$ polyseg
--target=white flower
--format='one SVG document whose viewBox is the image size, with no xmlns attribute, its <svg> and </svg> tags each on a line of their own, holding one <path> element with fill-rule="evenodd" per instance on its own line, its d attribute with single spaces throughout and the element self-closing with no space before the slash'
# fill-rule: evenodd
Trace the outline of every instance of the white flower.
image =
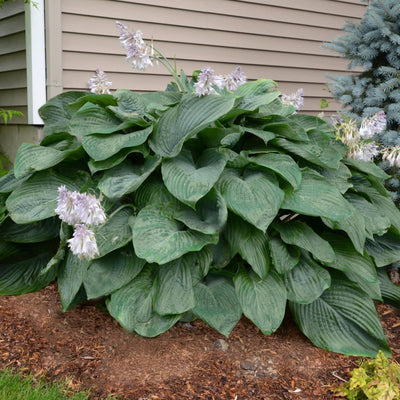
<svg viewBox="0 0 400 400">
<path fill-rule="evenodd" d="M 96 69 L 95 74 L 92 78 L 89 79 L 88 84 L 89 88 L 92 93 L 101 94 L 111 94 L 110 89 L 112 82 L 108 81 L 108 79 L 105 73 L 100 69 Z"/>
<path fill-rule="evenodd" d="M 61 220 L 70 225 L 74 225 L 80 222 L 80 218 L 76 211 L 76 204 L 77 192 L 68 191 L 64 185 L 63 185 L 58 188 L 59 194 L 57 198 L 58 205 L 55 211 L 59 216 Z"/>
<path fill-rule="evenodd" d="M 86 257 L 90 259 L 94 258 L 95 254 L 99 254 L 97 245 L 94 233 L 90 230 L 83 224 L 76 224 L 74 232 L 72 238 L 68 240 L 68 245 L 74 255 L 78 256 L 79 259 Z"/>
<path fill-rule="evenodd" d="M 380 111 L 373 116 L 368 118 L 363 118 L 359 132 L 361 137 L 365 139 L 369 139 L 373 137 L 377 133 L 382 132 L 386 127 L 386 116 L 384 111 Z"/>
<path fill-rule="evenodd" d="M 374 142 L 360 142 L 359 144 L 349 149 L 348 154 L 347 152 L 347 157 L 356 159 L 368 162 L 369 161 L 373 161 L 375 156 L 379 154 L 378 145 Z"/>
<path fill-rule="evenodd" d="M 400 168 L 400 146 L 394 146 L 390 148 L 386 148 L 382 150 L 382 159 L 388 161 L 391 166 L 394 167 Z"/>
<path fill-rule="evenodd" d="M 55 211 L 59 216 L 61 220 L 65 222 L 69 225 L 83 224 L 92 225 L 98 225 L 104 223 L 106 220 L 106 216 L 99 200 L 93 195 L 89 195 L 85 193 L 72 192 L 67 190 L 65 186 L 58 187 L 59 195 L 57 198 L 58 205 Z"/>
<path fill-rule="evenodd" d="M 217 93 L 213 86 L 217 86 L 219 88 L 223 88 L 224 84 L 224 80 L 223 77 L 216 75 L 212 68 L 205 66 L 199 75 L 198 82 L 194 83 L 196 96 L 200 96 L 208 94 L 215 94 Z"/>
<path fill-rule="evenodd" d="M 224 81 L 226 89 L 235 92 L 238 88 L 238 87 L 246 82 L 246 77 L 239 66 L 234 71 L 224 77 Z"/>
<path fill-rule="evenodd" d="M 116 21 L 116 25 L 120 28 L 120 35 L 119 39 L 122 46 L 127 52 L 127 60 L 132 63 L 132 67 L 139 70 L 145 70 L 149 66 L 153 66 L 152 57 L 153 59 L 153 48 L 150 46 L 148 46 L 142 37 L 142 32 L 139 30 L 130 33 L 128 29 L 125 25 L 118 21 Z"/>
<path fill-rule="evenodd" d="M 296 111 L 299 111 L 302 107 L 304 103 L 304 99 L 303 97 L 304 93 L 303 88 L 299 88 L 296 92 L 289 95 L 285 94 L 282 94 L 281 97 L 283 104 L 287 105 L 291 105 L 295 107 Z"/>
</svg>

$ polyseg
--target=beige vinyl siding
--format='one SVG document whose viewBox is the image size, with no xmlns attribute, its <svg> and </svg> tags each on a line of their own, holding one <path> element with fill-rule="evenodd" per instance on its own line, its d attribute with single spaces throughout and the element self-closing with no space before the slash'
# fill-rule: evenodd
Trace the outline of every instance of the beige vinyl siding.
<svg viewBox="0 0 400 400">
<path fill-rule="evenodd" d="M 114 21 L 119 20 L 132 29 L 142 29 L 145 39 L 154 39 L 154 45 L 188 74 L 206 65 L 212 67 L 219 75 L 230 72 L 239 64 L 249 80 L 267 78 L 276 80 L 284 93 L 291 93 L 303 86 L 306 97 L 304 112 L 318 112 L 320 99 L 330 97 L 326 87 L 326 73 L 338 74 L 345 72 L 346 62 L 320 47 L 323 41 L 330 41 L 340 34 L 340 29 L 349 18 L 357 21 L 363 14 L 366 8 L 357 0 L 190 0 L 61 0 L 62 48 L 63 67 L 62 78 L 64 90 L 83 90 L 87 88 L 87 82 L 97 68 L 102 68 L 113 82 L 113 89 L 126 88 L 141 92 L 164 89 L 170 78 L 164 67 L 153 67 L 144 72 L 134 71 L 126 61 L 124 52 L 118 41 L 118 31 Z M 330 111 L 339 108 L 334 102 L 330 102 Z"/>
<path fill-rule="evenodd" d="M 23 112 L 25 116 L 23 119 L 19 118 L 15 118 L 9 123 L 14 124 L 26 123 L 27 107 L 27 89 L 26 66 L 25 26 L 24 7 L 24 1 L 19 1 L 15 2 L 7 1 L 0 10 L 0 108 L 17 110 Z"/>
</svg>

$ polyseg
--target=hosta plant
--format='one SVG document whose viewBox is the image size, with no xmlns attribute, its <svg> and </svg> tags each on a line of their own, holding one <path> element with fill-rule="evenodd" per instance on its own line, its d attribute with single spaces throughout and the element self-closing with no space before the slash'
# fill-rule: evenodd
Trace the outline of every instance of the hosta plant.
<svg viewBox="0 0 400 400">
<path fill-rule="evenodd" d="M 223 86 L 206 68 L 191 81 L 182 72 L 166 91 L 138 94 L 124 89 L 111 93 L 66 92 L 51 99 L 41 108 L 45 137 L 40 145 L 23 144 L 18 151 L 14 170 L 0 180 L 2 220 L 0 227 L 0 295 L 15 295 L 37 290 L 57 279 L 63 311 L 86 299 L 103 301 L 111 315 L 127 330 L 149 337 L 159 335 L 181 320 L 200 319 L 227 337 L 243 314 L 265 334 L 270 334 L 279 328 L 286 313 L 290 311 L 303 332 L 317 346 L 340 353 L 375 356 L 379 350 L 391 354 L 373 303 L 377 300 L 400 306 L 400 289 L 390 281 L 384 267 L 400 259 L 400 214 L 383 185 L 387 175 L 373 163 L 344 158 L 347 148 L 335 138 L 333 127 L 318 117 L 296 113 L 295 107 L 283 103 L 275 82 L 265 79 L 244 83 L 239 70 L 228 76 Z M 84 253 L 74 252 L 73 231 L 58 200 L 65 195 L 79 199 L 79 192 L 105 211 L 105 218 L 90 228 L 90 241 L 95 237 L 97 246 Z M 204 83 L 213 81 L 206 91 Z"/>
</svg>

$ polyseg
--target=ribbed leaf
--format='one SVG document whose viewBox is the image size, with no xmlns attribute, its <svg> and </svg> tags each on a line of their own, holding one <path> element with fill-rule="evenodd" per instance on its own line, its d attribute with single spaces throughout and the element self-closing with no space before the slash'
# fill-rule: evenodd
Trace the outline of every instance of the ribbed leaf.
<svg viewBox="0 0 400 400">
<path fill-rule="evenodd" d="M 75 113 L 70 123 L 70 129 L 72 134 L 79 136 L 84 136 L 90 134 L 109 134 L 132 127 L 135 122 L 125 121 L 123 122 L 117 118 L 109 111 L 99 105 L 88 102 Z"/>
<path fill-rule="evenodd" d="M 93 227 L 93 231 L 95 235 L 99 253 L 99 258 L 111 252 L 124 246 L 131 241 L 132 233 L 129 223 L 129 219 L 133 214 L 132 208 L 128 207 L 124 207 L 107 219 L 104 224 Z"/>
<path fill-rule="evenodd" d="M 284 274 L 288 272 L 299 262 L 300 256 L 300 252 L 297 247 L 286 244 L 281 240 L 279 236 L 274 236 L 269 239 L 268 243 L 269 245 L 272 263 L 276 270 L 280 274 Z"/>
<path fill-rule="evenodd" d="M 347 192 L 352 185 L 349 181 L 352 175 L 348 167 L 343 163 L 339 163 L 339 169 L 320 168 L 316 167 L 315 169 L 323 176 L 343 194 Z"/>
<path fill-rule="evenodd" d="M 152 267 L 146 267 L 139 275 L 128 284 L 123 287 L 112 294 L 107 304 L 107 308 L 110 314 L 129 332 L 135 331 L 143 336 L 152 337 L 156 336 L 167 330 L 177 322 L 180 316 L 176 315 L 161 317 L 152 310 L 152 304 L 154 292 L 152 271 Z"/>
<path fill-rule="evenodd" d="M 395 285 L 391 280 L 388 275 L 387 271 L 384 269 L 379 269 L 377 271 L 380 284 L 380 287 L 383 299 L 386 304 L 389 304 L 399 309 L 400 309 L 400 286 Z"/>
<path fill-rule="evenodd" d="M 269 122 L 265 124 L 263 128 L 268 131 L 272 132 L 279 137 L 283 137 L 287 139 L 295 141 L 308 142 L 308 136 L 306 132 L 301 125 L 297 124 L 295 121 L 291 121 L 287 118 L 280 116 L 273 116 Z"/>
<path fill-rule="evenodd" d="M 192 309 L 196 305 L 193 287 L 192 273 L 195 273 L 196 257 L 195 253 L 189 253 L 164 265 L 159 269 L 157 279 L 157 284 L 154 297 L 154 309 L 159 315 L 180 314 Z"/>
<path fill-rule="evenodd" d="M 309 252 L 318 260 L 325 262 L 333 262 L 335 259 L 335 254 L 329 243 L 311 229 L 312 228 L 300 221 L 293 220 L 285 223 L 274 223 L 274 227 L 280 234 L 281 238 L 285 243 L 294 245 L 303 249 Z"/>
<path fill-rule="evenodd" d="M 155 262 L 159 264 L 163 264 L 176 259 L 189 252 L 198 251 L 208 244 L 215 244 L 218 240 L 218 235 L 208 235 L 189 229 L 183 224 L 174 218 L 174 207 L 169 203 L 150 205 L 142 209 L 138 214 L 135 220 L 131 222 L 133 235 L 132 236 L 135 251 L 138 256 L 145 259 L 150 263 Z"/>
<path fill-rule="evenodd" d="M 240 305 L 237 298 L 235 290 L 232 284 L 228 279 L 221 277 L 212 277 L 205 283 L 199 283 L 194 288 L 196 302 L 196 306 L 191 310 L 195 315 L 216 330 L 227 337 L 240 319 L 242 312 Z"/>
<path fill-rule="evenodd" d="M 236 169 L 225 169 L 217 184 L 217 188 L 223 196 L 229 209 L 259 229 L 265 232 L 268 227 L 277 214 L 279 210 L 284 197 L 284 193 L 274 181 L 269 174 L 249 169 L 245 169 L 242 174 Z"/>
<path fill-rule="evenodd" d="M 372 162 L 368 162 L 351 158 L 347 158 L 343 160 L 347 165 L 352 167 L 357 170 L 367 174 L 375 177 L 381 180 L 385 180 L 389 178 L 390 176 L 383 171 L 382 169 Z"/>
<path fill-rule="evenodd" d="M 166 111 L 159 120 L 150 139 L 150 145 L 156 154 L 166 157 L 174 157 L 179 154 L 183 144 L 187 139 L 227 113 L 232 108 L 234 101 L 234 97 L 226 95 L 211 95 L 199 97 L 193 94 L 189 94 L 184 96 L 179 104 Z"/>
<path fill-rule="evenodd" d="M 55 279 L 55 272 L 51 271 L 41 276 L 40 271 L 44 268 L 51 257 L 51 254 L 44 252 L 39 255 L 33 255 L 32 257 L 22 261 L 14 261 L 10 263 L 0 263 L 0 295 L 20 295 L 31 292 L 37 291 L 48 285 L 50 283 Z"/>
<path fill-rule="evenodd" d="M 108 135 L 87 135 L 82 138 L 82 146 L 94 161 L 98 161 L 105 160 L 119 152 L 122 149 L 130 147 L 135 147 L 143 144 L 151 133 L 153 129 L 151 125 L 150 127 L 140 130 L 124 134 L 115 133 Z"/>
<path fill-rule="evenodd" d="M 374 240 L 367 239 L 365 249 L 373 258 L 377 267 L 383 267 L 400 260 L 400 235 L 392 230 L 389 230 L 387 233 L 381 236 L 374 236 Z"/>
<path fill-rule="evenodd" d="M 55 215 L 55 210 L 57 206 L 58 187 L 65 185 L 70 191 L 79 190 L 84 184 L 87 178 L 85 174 L 76 173 L 73 179 L 65 175 L 58 174 L 50 170 L 40 171 L 16 188 L 7 199 L 6 204 L 13 221 L 19 224 L 23 224 L 38 221 L 49 218 Z"/>
<path fill-rule="evenodd" d="M 301 114 L 295 113 L 297 114 L 292 114 L 289 118 L 290 121 L 294 122 L 299 125 L 307 132 L 311 131 L 316 130 L 324 134 L 333 138 L 333 129 L 332 125 L 320 118 L 315 116 L 305 114 Z"/>
<path fill-rule="evenodd" d="M 0 229 L 0 240 L 4 240 L 16 243 L 35 243 L 49 240 L 55 238 L 59 235 L 60 225 L 60 219 L 56 217 L 52 217 L 41 221 L 28 224 L 17 224 L 9 219 L 2 223 Z"/>
<path fill-rule="evenodd" d="M 59 269 L 57 279 L 58 277 L 58 287 L 61 299 L 62 306 L 64 311 L 68 310 L 71 306 L 75 305 L 75 299 L 81 288 L 84 277 L 91 261 L 86 258 L 80 259 L 69 251 L 63 265 Z"/>
<path fill-rule="evenodd" d="M 273 333 L 281 324 L 285 314 L 286 304 L 287 300 L 285 287 L 278 275 L 274 272 L 270 272 L 265 279 L 261 279 L 253 273 L 248 274 L 244 271 L 241 271 L 235 275 L 234 280 L 235 288 L 238 299 L 244 314 L 248 318 L 266 335 Z"/>
<path fill-rule="evenodd" d="M 378 351 L 382 350 L 386 355 L 390 355 L 390 350 L 388 346 L 372 300 L 367 294 L 346 280 L 335 280 L 329 289 L 324 292 L 320 298 L 310 304 L 301 304 L 290 302 L 290 307 L 295 319 L 303 333 L 317 346 L 335 352 L 351 355 L 362 355 L 370 357 L 375 357 Z"/>
<path fill-rule="evenodd" d="M 87 92 L 75 92 L 72 91 L 68 92 L 62 93 L 50 99 L 39 109 L 39 113 L 45 124 L 43 132 L 45 136 L 58 132 L 71 132 L 70 127 L 71 118 L 74 113 L 74 111 L 69 108 L 69 105 L 82 97 L 87 95 Z"/>
<path fill-rule="evenodd" d="M 88 299 L 96 298 L 108 295 L 117 290 L 134 279 L 142 270 L 146 263 L 145 261 L 136 257 L 131 246 L 128 246 L 112 252 L 103 257 L 92 261 L 83 279 L 83 282 Z"/>
<path fill-rule="evenodd" d="M 161 162 L 161 158 L 157 156 L 148 156 L 143 164 L 136 165 L 127 160 L 113 168 L 105 171 L 104 174 L 100 180 L 98 185 L 100 190 L 110 199 L 116 199 L 120 198 L 124 195 L 132 192 L 136 190 L 158 166 Z"/>
<path fill-rule="evenodd" d="M 307 168 L 303 170 L 301 186 L 299 188 L 290 193 L 287 193 L 282 204 L 282 208 L 291 210 L 302 214 L 325 217 L 335 221 L 343 220 L 349 217 L 351 213 L 348 203 L 336 187 L 332 186 L 328 181 L 317 173 Z"/>
<path fill-rule="evenodd" d="M 21 178 L 35 171 L 41 171 L 50 168 L 55 165 L 56 165 L 77 151 L 80 147 L 80 143 L 75 138 L 70 144 L 69 148 L 62 151 L 52 147 L 46 147 L 29 143 L 23 143 L 18 150 L 15 161 L 14 172 L 16 178 Z"/>
<path fill-rule="evenodd" d="M 261 231 L 256 228 L 252 225 L 244 221 L 240 217 L 230 214 L 225 232 L 225 236 L 232 250 L 240 254 L 251 266 L 254 272 L 262 279 L 266 277 L 269 271 L 270 265 L 269 248 L 268 250 L 267 236 Z"/>
<path fill-rule="evenodd" d="M 324 291 L 330 287 L 331 283 L 331 278 L 329 272 L 314 261 L 304 251 L 299 261 L 294 268 L 284 275 L 283 280 L 287 290 L 288 301 L 289 300 L 297 303 L 308 304 L 319 298 Z"/>
<path fill-rule="evenodd" d="M 30 178 L 31 174 L 27 175 L 22 178 L 15 178 L 14 171 L 10 170 L 8 173 L 0 178 L 0 193 L 10 193 L 25 181 Z"/>
<path fill-rule="evenodd" d="M 215 149 L 209 149 L 202 153 L 198 160 L 194 161 L 191 151 L 184 149 L 177 157 L 163 161 L 162 166 L 162 174 L 164 183 L 170 192 L 178 199 L 189 206 L 194 207 L 197 201 L 206 195 L 218 179 L 225 167 L 226 163 L 225 157 Z"/>
<path fill-rule="evenodd" d="M 247 153 L 248 160 L 255 164 L 269 169 L 275 172 L 291 184 L 294 189 L 297 189 L 300 185 L 302 177 L 301 171 L 296 162 L 288 155 L 277 153 L 270 153 L 260 154 L 248 152 L 244 153 L 242 151 L 242 155 Z"/>
</svg>

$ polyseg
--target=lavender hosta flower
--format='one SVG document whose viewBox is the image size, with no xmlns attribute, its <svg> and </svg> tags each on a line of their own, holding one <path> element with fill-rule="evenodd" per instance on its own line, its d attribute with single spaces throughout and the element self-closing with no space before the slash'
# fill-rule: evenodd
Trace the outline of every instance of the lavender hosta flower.
<svg viewBox="0 0 400 400">
<path fill-rule="evenodd" d="M 361 138 L 360 137 L 359 131 L 357 127 L 356 121 L 350 120 L 345 122 L 344 121 L 336 125 L 335 126 L 336 132 L 336 136 L 345 144 L 351 148 L 357 147 L 359 143 Z"/>
<path fill-rule="evenodd" d="M 68 245 L 73 254 L 77 256 L 80 259 L 87 257 L 90 259 L 94 258 L 95 255 L 99 254 L 97 245 L 94 233 L 90 230 L 83 224 L 76 224 L 74 232 L 72 238 L 68 240 Z"/>
<path fill-rule="evenodd" d="M 389 162 L 389 164 L 393 167 L 395 167 L 400 168 L 400 146 L 394 146 L 390 148 L 386 148 L 382 150 L 382 160 Z"/>
<path fill-rule="evenodd" d="M 198 82 L 194 83 L 195 89 L 195 93 L 198 97 L 209 94 L 215 94 L 217 93 L 213 86 L 216 86 L 223 89 L 224 83 L 223 77 L 216 75 L 215 76 L 215 72 L 212 68 L 205 66 L 199 75 Z"/>
<path fill-rule="evenodd" d="M 234 71 L 224 77 L 224 81 L 226 89 L 234 92 L 235 91 L 237 90 L 239 86 L 245 83 L 247 78 L 246 77 L 239 66 Z"/>
<path fill-rule="evenodd" d="M 72 192 L 67 190 L 64 185 L 58 188 L 59 194 L 57 198 L 58 205 L 55 211 L 59 216 L 61 220 L 70 225 L 82 224 L 92 225 L 92 226 L 101 224 L 106 221 L 106 216 L 99 200 L 95 196 L 84 193 L 79 193 L 75 191 Z"/>
<path fill-rule="evenodd" d="M 295 107 L 296 111 L 299 111 L 302 107 L 304 103 L 304 97 L 303 99 L 304 92 L 303 88 L 299 88 L 296 92 L 289 95 L 285 94 L 282 94 L 281 97 L 283 104 L 287 105 L 291 105 Z"/>
<path fill-rule="evenodd" d="M 363 118 L 360 129 L 360 136 L 365 139 L 369 139 L 373 137 L 377 133 L 382 132 L 386 127 L 386 115 L 384 111 L 380 111 L 373 116 L 368 118 Z"/>
<path fill-rule="evenodd" d="M 112 87 L 112 82 L 108 81 L 108 77 L 107 76 L 100 68 L 96 69 L 95 74 L 92 78 L 89 79 L 88 84 L 89 88 L 92 93 L 99 94 L 111 94 L 110 89 L 111 85 Z"/>
<path fill-rule="evenodd" d="M 373 142 L 360 142 L 359 144 L 349 149 L 346 156 L 350 158 L 352 158 L 368 162 L 373 161 L 375 157 L 379 154 L 378 146 L 377 143 Z"/>
<path fill-rule="evenodd" d="M 142 37 L 142 32 L 139 30 L 131 32 L 129 30 L 125 25 L 118 21 L 116 21 L 116 25 L 120 28 L 120 35 L 119 39 L 122 46 L 127 52 L 127 60 L 131 63 L 133 68 L 140 70 L 146 70 L 148 66 L 153 66 L 152 58 L 154 58 L 154 51 L 152 46 L 148 46 Z"/>
</svg>

